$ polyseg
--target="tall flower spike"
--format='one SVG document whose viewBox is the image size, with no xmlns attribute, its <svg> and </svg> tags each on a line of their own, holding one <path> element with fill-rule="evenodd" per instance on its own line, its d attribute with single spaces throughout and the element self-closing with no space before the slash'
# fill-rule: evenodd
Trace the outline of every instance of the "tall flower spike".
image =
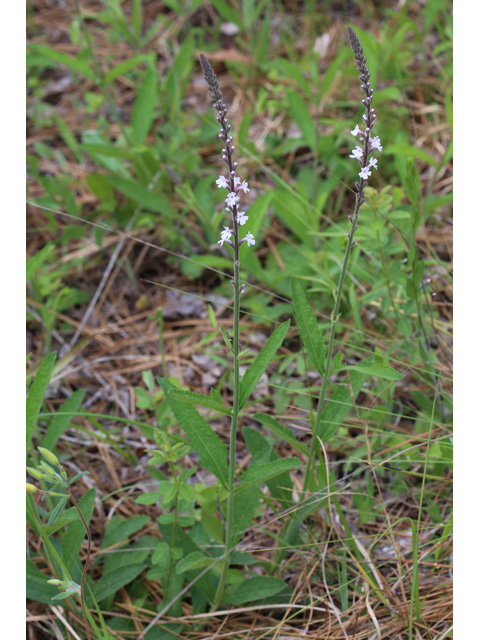
<svg viewBox="0 0 480 640">
<path fill-rule="evenodd" d="M 378 136 L 371 138 L 371 133 L 375 123 L 376 116 L 375 111 L 371 106 L 373 97 L 373 90 L 369 81 L 370 77 L 370 72 L 367 66 L 367 62 L 360 42 L 355 32 L 351 27 L 347 27 L 347 29 L 357 68 L 360 73 L 359 79 L 362 83 L 361 88 L 366 97 L 361 101 L 365 108 L 365 112 L 362 117 L 365 127 L 365 131 L 361 130 L 358 123 L 350 133 L 355 137 L 358 133 L 363 140 L 363 146 L 357 146 L 349 157 L 356 158 L 360 164 L 360 170 L 359 175 L 361 179 L 360 183 L 355 183 L 356 192 L 363 197 L 363 191 L 366 181 L 371 174 L 370 167 L 377 169 L 377 160 L 368 162 L 368 155 L 375 149 L 382 152 L 382 147 Z"/>
<path fill-rule="evenodd" d="M 233 241 L 223 231 L 219 243 L 222 247 L 225 242 L 238 249 L 245 239 L 248 246 L 254 244 L 253 235 L 249 232 L 248 237 L 240 241 L 238 234 L 238 226 L 243 226 L 248 219 L 244 212 L 238 212 L 237 205 L 240 200 L 240 190 L 245 194 L 249 192 L 248 183 L 236 175 L 237 163 L 231 160 L 235 149 L 233 145 L 233 138 L 230 134 L 231 126 L 226 118 L 227 110 L 219 84 L 210 62 L 204 55 L 200 53 L 200 63 L 209 89 L 213 107 L 218 113 L 216 120 L 221 126 L 219 136 L 224 145 L 221 156 L 228 168 L 228 177 L 220 176 L 216 181 L 218 188 L 226 188 L 229 192 L 225 200 L 227 210 L 231 216 Z"/>
</svg>

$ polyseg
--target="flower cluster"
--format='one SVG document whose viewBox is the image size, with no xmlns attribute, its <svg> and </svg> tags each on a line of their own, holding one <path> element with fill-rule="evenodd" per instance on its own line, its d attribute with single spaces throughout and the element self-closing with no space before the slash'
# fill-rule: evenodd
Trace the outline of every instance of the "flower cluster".
<svg viewBox="0 0 480 640">
<path fill-rule="evenodd" d="M 360 129 L 358 123 L 350 133 L 355 137 L 358 135 L 363 141 L 363 145 L 357 145 L 349 156 L 350 157 L 358 160 L 361 168 L 359 173 L 362 183 L 356 183 L 356 191 L 363 191 L 364 182 L 371 176 L 371 168 L 378 169 L 377 164 L 377 159 L 372 157 L 368 159 L 373 150 L 377 150 L 381 152 L 383 149 L 379 136 L 371 137 L 371 132 L 375 123 L 376 116 L 375 111 L 371 105 L 373 97 L 373 90 L 369 81 L 370 73 L 367 67 L 365 57 L 360 43 L 353 29 L 348 26 L 348 31 L 352 48 L 362 84 L 361 88 L 366 97 L 361 101 L 365 108 L 365 113 L 363 116 L 365 130 Z"/>
<path fill-rule="evenodd" d="M 256 244 L 253 234 L 248 232 L 244 238 L 239 239 L 239 226 L 243 226 L 249 218 L 244 211 L 239 211 L 240 191 L 245 194 L 249 192 L 248 183 L 237 175 L 237 162 L 233 162 L 232 158 L 235 148 L 232 144 L 233 138 L 230 134 L 231 127 L 226 116 L 227 111 L 217 79 L 209 62 L 202 53 L 199 60 L 213 101 L 212 106 L 218 113 L 216 120 L 221 126 L 219 136 L 223 143 L 222 157 L 228 169 L 227 177 L 221 175 L 216 181 L 218 188 L 226 188 L 228 192 L 225 202 L 227 212 L 231 215 L 232 228 L 225 226 L 218 244 L 222 245 L 226 243 L 237 248 L 245 242 L 250 246 Z"/>
</svg>

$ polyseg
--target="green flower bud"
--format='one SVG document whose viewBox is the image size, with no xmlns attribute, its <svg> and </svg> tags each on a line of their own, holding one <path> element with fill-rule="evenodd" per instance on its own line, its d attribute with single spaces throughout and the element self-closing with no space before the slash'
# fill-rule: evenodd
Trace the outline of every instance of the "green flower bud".
<svg viewBox="0 0 480 640">
<path fill-rule="evenodd" d="M 26 491 L 29 492 L 34 493 L 37 491 L 37 487 L 36 486 L 32 484 L 27 482 L 26 485 Z"/>
<path fill-rule="evenodd" d="M 59 460 L 58 459 L 56 455 L 49 450 L 45 448 L 41 447 L 38 447 L 38 449 L 42 455 L 46 458 L 48 462 L 55 465 L 60 466 Z"/>
<path fill-rule="evenodd" d="M 58 579 L 51 579 L 47 581 L 47 583 L 52 585 L 57 586 L 62 584 L 62 581 Z"/>
<path fill-rule="evenodd" d="M 35 468 L 27 467 L 27 470 L 30 475 L 39 480 L 44 480 L 51 481 L 50 477 Z"/>
</svg>

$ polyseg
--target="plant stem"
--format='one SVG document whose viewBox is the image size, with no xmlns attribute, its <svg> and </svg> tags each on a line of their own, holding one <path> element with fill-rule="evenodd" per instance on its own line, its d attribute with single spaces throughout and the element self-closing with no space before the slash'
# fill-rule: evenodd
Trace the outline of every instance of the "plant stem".
<svg viewBox="0 0 480 640">
<path fill-rule="evenodd" d="M 86 531 L 88 543 L 87 544 L 87 554 L 82 575 L 80 587 L 80 597 L 85 627 L 88 640 L 92 640 L 91 639 L 87 617 L 84 596 L 84 585 L 91 552 L 91 535 L 89 527 L 85 519 L 79 506 L 72 493 L 68 490 L 69 498 L 77 511 Z"/>
<path fill-rule="evenodd" d="M 233 392 L 234 396 L 233 411 L 231 423 L 229 450 L 229 468 L 228 487 L 227 510 L 225 532 L 225 556 L 222 567 L 220 580 L 215 597 L 214 608 L 218 606 L 222 598 L 230 563 L 229 555 L 232 549 L 233 531 L 233 517 L 234 497 L 233 492 L 235 480 L 236 440 L 239 412 L 240 390 L 239 351 L 239 324 L 240 302 L 240 272 L 239 247 L 237 223 L 235 218 L 234 269 L 234 277 L 233 281 L 234 291 L 234 309 L 233 364 L 234 386 Z"/>
</svg>

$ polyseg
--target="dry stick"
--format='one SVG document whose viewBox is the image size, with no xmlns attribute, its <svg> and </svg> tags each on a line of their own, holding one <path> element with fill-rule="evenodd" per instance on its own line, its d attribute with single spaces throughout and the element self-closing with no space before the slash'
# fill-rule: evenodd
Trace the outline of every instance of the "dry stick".
<svg viewBox="0 0 480 640">
<path fill-rule="evenodd" d="M 87 549 L 87 554 L 82 575 L 80 587 L 80 597 L 85 627 L 88 640 L 91 640 L 84 598 L 84 586 L 91 550 L 91 535 L 89 527 L 85 519 L 79 506 L 72 493 L 68 491 L 69 498 L 77 511 L 86 531 L 88 540 Z"/>
</svg>

